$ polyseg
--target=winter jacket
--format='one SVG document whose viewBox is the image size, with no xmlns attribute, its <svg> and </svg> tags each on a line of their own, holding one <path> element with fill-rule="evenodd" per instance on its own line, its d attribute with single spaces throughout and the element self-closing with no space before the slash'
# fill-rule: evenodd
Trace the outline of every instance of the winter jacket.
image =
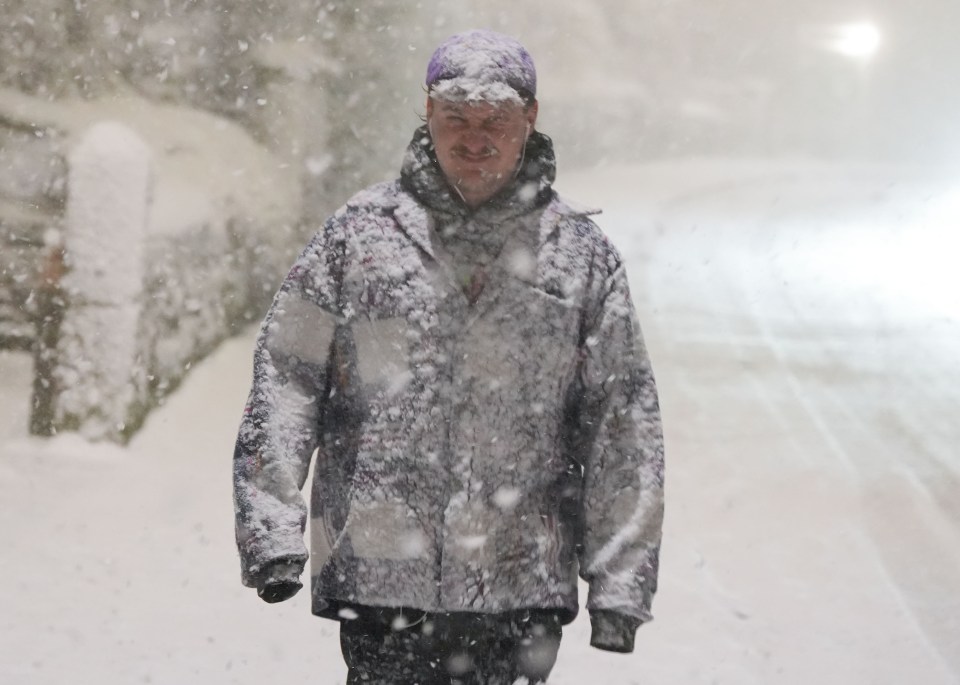
<svg viewBox="0 0 960 685">
<path fill-rule="evenodd" d="M 244 583 L 253 587 L 278 570 L 296 579 L 308 558 L 304 535 L 308 512 L 300 493 L 316 450 L 310 512 L 312 608 L 315 614 L 334 618 L 344 606 L 407 607 L 428 611 L 507 612 L 526 609 L 555 609 L 569 622 L 578 611 L 577 575 L 587 580 L 597 646 L 628 650 L 636 625 L 647 620 L 656 587 L 663 507 L 663 441 L 656 389 L 619 254 L 584 211 L 564 203 L 553 190 L 553 152 L 547 136 L 532 135 L 518 177 L 495 199 L 471 211 L 451 193 L 438 169 L 425 128 L 414 136 L 399 180 L 374 186 L 353 197 L 313 238 L 286 277 L 263 324 L 255 352 L 254 380 L 233 457 L 237 534 Z M 501 231 L 502 244 L 469 298 L 436 231 Z"/>
</svg>

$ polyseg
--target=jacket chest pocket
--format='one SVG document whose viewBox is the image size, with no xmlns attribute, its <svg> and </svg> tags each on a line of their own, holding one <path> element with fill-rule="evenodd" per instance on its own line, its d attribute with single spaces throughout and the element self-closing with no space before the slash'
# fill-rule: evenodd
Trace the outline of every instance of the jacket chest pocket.
<svg viewBox="0 0 960 685">
<path fill-rule="evenodd" d="M 531 287 L 526 287 L 517 299 L 521 309 L 533 330 L 528 334 L 537 336 L 544 334 L 570 342 L 576 343 L 576 335 L 579 322 L 579 309 L 575 300 L 560 297 L 539 288 Z"/>
<path fill-rule="evenodd" d="M 368 385 L 383 385 L 389 387 L 402 382 L 410 374 L 408 321 L 400 317 L 381 319 L 359 319 L 352 324 L 356 349 L 357 368 L 362 381 Z"/>
<path fill-rule="evenodd" d="M 496 304 L 472 325 L 464 342 L 464 360 L 472 371 L 489 379 L 491 386 L 514 390 L 522 398 L 536 402 L 557 399 L 548 396 L 557 392 L 572 369 L 576 359 L 579 321 L 579 309 L 574 301 L 561 298 L 525 284 L 512 288 L 501 296 Z"/>
</svg>

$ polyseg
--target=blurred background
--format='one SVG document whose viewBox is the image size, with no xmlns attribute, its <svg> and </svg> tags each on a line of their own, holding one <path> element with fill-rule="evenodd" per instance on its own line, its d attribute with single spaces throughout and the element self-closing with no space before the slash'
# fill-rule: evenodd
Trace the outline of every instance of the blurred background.
<svg viewBox="0 0 960 685">
<path fill-rule="evenodd" d="M 268 607 L 240 586 L 232 528 L 228 459 L 249 381 L 255 327 L 293 257 L 328 215 L 368 183 L 393 178 L 424 107 L 423 76 L 431 51 L 446 35 L 483 26 L 519 37 L 537 60 L 541 130 L 554 138 L 559 162 L 558 188 L 571 199 L 605 209 L 597 219 L 624 257 L 660 389 L 667 436 L 668 506 L 657 621 L 640 629 L 637 654 L 625 658 L 589 650 L 586 620 L 570 625 L 552 683 L 563 685 L 602 676 L 608 684 L 960 684 L 960 422 L 960 277 L 955 266 L 960 248 L 960 4 L 954 0 L 602 0 L 595 2 L 362 2 L 182 0 L 2 0 L 0 42 L 0 495 L 5 511 L 0 537 L 0 682 L 185 683 L 344 682 L 333 624 L 310 618 L 307 597 Z"/>
<path fill-rule="evenodd" d="M 803 3 L 737 0 L 639 0 L 516 4 L 503 2 L 329 3 L 320 2 L 248 3 L 187 0 L 6 0 L 0 8 L 5 28 L 0 41 L 0 81 L 5 88 L 45 104 L 133 96 L 147 101 L 200 109 L 232 120 L 300 173 L 308 213 L 324 214 L 371 177 L 391 176 L 423 105 L 422 80 L 428 55 L 440 39 L 467 26 L 490 26 L 519 37 L 537 58 L 541 76 L 542 128 L 555 136 L 564 167 L 693 155 L 762 156 L 806 155 L 828 159 L 898 160 L 928 164 L 953 164 L 960 150 L 955 28 L 960 18 L 960 6 L 950 0 L 926 0 L 908 5 L 890 0 L 813 0 Z M 26 180 L 10 178 L 25 127 L 44 123 L 27 114 L 19 122 L 6 105 L 1 190 L 9 198 Z M 56 152 L 56 140 L 30 140 L 31 157 Z"/>
</svg>

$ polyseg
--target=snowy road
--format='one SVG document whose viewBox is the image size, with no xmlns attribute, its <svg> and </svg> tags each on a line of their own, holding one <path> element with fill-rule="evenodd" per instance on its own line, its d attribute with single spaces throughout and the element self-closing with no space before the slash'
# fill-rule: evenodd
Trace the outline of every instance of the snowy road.
<svg viewBox="0 0 960 685">
<path fill-rule="evenodd" d="M 668 512 L 657 620 L 641 629 L 633 657 L 591 651 L 585 619 L 568 627 L 552 684 L 569 685 L 600 676 L 610 685 L 898 684 L 960 684 L 960 437 L 959 284 L 951 269 L 960 204 L 945 183 L 880 169 L 833 168 L 808 164 L 685 163 L 566 178 L 571 197 L 608 208 L 600 220 L 628 259 L 633 290 L 661 388 L 668 443 Z M 63 437 L 44 446 L 22 438 L 30 373 L 23 355 L 0 354 L 0 491 L 7 523 L 0 530 L 0 683 L 342 683 L 343 672 L 333 625 L 310 617 L 306 596 L 271 607 L 240 586 L 232 536 L 228 459 L 249 379 L 250 336 L 232 341 L 200 366 L 126 450 L 92 449 Z"/>
<path fill-rule="evenodd" d="M 944 254 L 955 254 L 960 204 L 946 186 L 903 177 L 894 170 L 844 169 L 800 165 L 782 168 L 703 164 L 647 169 L 636 176 L 639 190 L 620 213 L 616 196 L 609 198 L 608 230 L 635 260 L 632 281 L 663 395 L 670 471 L 664 594 L 641 646 L 659 677 L 639 682 L 956 683 L 960 677 L 960 501 L 959 365 L 956 352 L 960 337 L 960 282 Z M 613 178 L 594 180 L 596 189 L 618 187 Z"/>
</svg>

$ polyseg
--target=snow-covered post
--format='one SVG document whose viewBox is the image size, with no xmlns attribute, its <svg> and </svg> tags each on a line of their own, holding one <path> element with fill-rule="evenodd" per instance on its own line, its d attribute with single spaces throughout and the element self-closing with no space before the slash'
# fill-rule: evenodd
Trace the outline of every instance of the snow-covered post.
<svg viewBox="0 0 960 685">
<path fill-rule="evenodd" d="M 122 124 L 102 121 L 89 129 L 69 156 L 68 173 L 69 186 L 63 240 L 66 268 L 61 287 L 66 301 L 53 368 L 52 431 L 76 430 L 90 439 L 124 442 L 142 419 L 146 408 L 145 373 L 138 355 L 141 348 L 138 339 L 144 278 L 144 251 L 152 178 L 150 150 L 138 135 Z"/>
</svg>

